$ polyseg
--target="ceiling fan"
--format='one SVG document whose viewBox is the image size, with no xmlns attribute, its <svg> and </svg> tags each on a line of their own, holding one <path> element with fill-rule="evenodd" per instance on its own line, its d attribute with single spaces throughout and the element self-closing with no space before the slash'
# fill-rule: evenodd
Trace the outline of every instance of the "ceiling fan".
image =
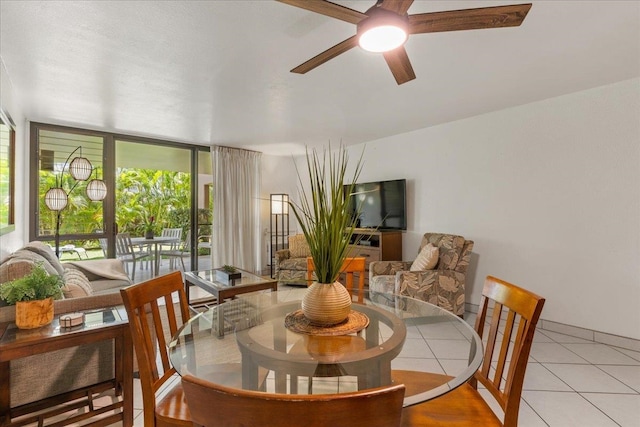
<svg viewBox="0 0 640 427">
<path fill-rule="evenodd" d="M 356 34 L 321 53 L 291 70 L 292 73 L 304 74 L 358 45 L 366 50 L 382 53 L 398 85 L 415 79 L 415 74 L 404 46 L 409 34 L 415 34 L 450 31 L 520 26 L 532 5 L 522 4 L 416 14 L 408 15 L 407 11 L 415 0 L 378 0 L 376 4 L 364 13 L 324 0 L 277 0 L 277 1 L 357 25 Z"/>
</svg>

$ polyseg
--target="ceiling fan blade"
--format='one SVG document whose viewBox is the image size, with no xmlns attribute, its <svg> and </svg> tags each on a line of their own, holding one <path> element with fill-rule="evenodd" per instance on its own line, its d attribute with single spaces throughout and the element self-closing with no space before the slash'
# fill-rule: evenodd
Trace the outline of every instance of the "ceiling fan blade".
<svg viewBox="0 0 640 427">
<path fill-rule="evenodd" d="M 291 70 L 292 73 L 304 74 L 345 52 L 353 47 L 357 46 L 357 37 L 355 35 L 330 48 L 307 61 Z"/>
<path fill-rule="evenodd" d="M 358 23 L 365 18 L 367 18 L 367 15 L 355 10 L 327 1 L 321 0 L 276 0 L 278 1 L 293 6 L 334 18 L 354 24 Z"/>
<path fill-rule="evenodd" d="M 404 47 L 401 46 L 393 50 L 383 53 L 383 55 L 398 85 L 400 85 L 416 78 L 413 68 Z"/>
<path fill-rule="evenodd" d="M 525 4 L 469 9 L 428 13 L 409 15 L 409 32 L 413 34 L 463 30 L 479 29 L 518 26 L 522 23 L 532 5 L 530 4 Z"/>
<path fill-rule="evenodd" d="M 406 14 L 408 10 L 414 1 L 415 0 L 384 0 L 380 5 L 381 8 L 391 11 L 400 15 Z"/>
</svg>

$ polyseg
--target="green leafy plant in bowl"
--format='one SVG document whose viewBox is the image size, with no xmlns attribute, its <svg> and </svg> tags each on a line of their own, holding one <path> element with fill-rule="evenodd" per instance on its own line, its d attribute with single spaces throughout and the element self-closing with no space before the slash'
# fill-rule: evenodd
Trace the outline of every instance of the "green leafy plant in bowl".
<svg viewBox="0 0 640 427">
<path fill-rule="evenodd" d="M 63 282 L 61 277 L 57 275 L 49 275 L 41 264 L 36 264 L 30 273 L 22 277 L 0 285 L 0 299 L 5 301 L 10 305 L 14 305 L 18 302 L 23 301 L 27 301 L 42 300 L 51 297 L 55 299 L 61 299 Z"/>
<path fill-rule="evenodd" d="M 41 264 L 36 264 L 30 273 L 22 277 L 0 285 L 0 298 L 8 303 L 7 304 L 16 306 L 15 322 L 19 329 L 30 329 L 40 327 L 51 323 L 53 319 L 53 298 L 57 299 L 62 297 L 62 292 L 61 288 L 63 284 L 62 278 L 57 275 L 49 275 Z"/>
<path fill-rule="evenodd" d="M 227 273 L 233 273 L 237 272 L 237 270 L 234 266 L 228 265 L 224 265 L 222 268 L 223 271 Z"/>
</svg>

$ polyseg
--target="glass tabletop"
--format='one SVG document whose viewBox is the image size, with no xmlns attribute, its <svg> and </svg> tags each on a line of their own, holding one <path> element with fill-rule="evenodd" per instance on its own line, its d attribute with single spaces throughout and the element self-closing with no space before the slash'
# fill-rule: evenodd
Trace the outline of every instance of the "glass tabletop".
<svg viewBox="0 0 640 427">
<path fill-rule="evenodd" d="M 227 275 L 220 269 L 211 269 L 186 272 L 184 277 L 190 281 L 190 282 L 203 284 L 214 287 L 223 288 L 231 286 L 238 286 L 271 283 L 275 280 L 271 279 L 265 279 L 260 276 L 254 274 L 247 271 L 236 268 L 237 272 L 241 274 L 239 278 L 230 280 L 228 275 Z"/>
<path fill-rule="evenodd" d="M 437 306 L 408 297 L 376 293 L 366 294 L 364 304 L 352 304 L 352 311 L 368 319 L 368 324 L 359 331 L 341 335 L 316 335 L 285 327 L 285 318 L 300 309 L 304 288 L 266 293 L 260 292 L 242 295 L 223 304 L 224 322 L 235 331 L 220 338 L 215 332 L 219 307 L 213 307 L 191 318 L 178 332 L 169 345 L 171 362 L 179 374 L 189 374 L 230 387 L 289 394 L 314 393 L 341 393 L 391 384 L 394 369 L 438 373 L 441 382 L 432 384 L 429 389 L 405 398 L 405 406 L 429 400 L 464 384 L 480 366 L 482 358 L 482 342 L 476 332 L 464 320 Z"/>
<path fill-rule="evenodd" d="M 0 345 L 12 345 L 37 339 L 83 333 L 98 328 L 126 324 L 128 320 L 125 309 L 122 305 L 117 307 L 109 307 L 98 309 L 81 311 L 84 315 L 84 320 L 82 324 L 70 327 L 63 327 L 60 322 L 61 315 L 56 315 L 51 323 L 42 327 L 34 329 L 18 329 L 15 323 L 10 323 L 6 329 L 5 333 L 0 336 Z"/>
</svg>

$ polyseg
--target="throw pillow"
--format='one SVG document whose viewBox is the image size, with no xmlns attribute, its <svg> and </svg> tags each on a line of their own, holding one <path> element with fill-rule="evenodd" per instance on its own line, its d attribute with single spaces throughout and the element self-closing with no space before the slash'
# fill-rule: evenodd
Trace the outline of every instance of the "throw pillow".
<svg viewBox="0 0 640 427">
<path fill-rule="evenodd" d="M 310 251 L 305 236 L 302 234 L 298 235 L 292 236 L 289 237 L 289 249 L 291 258 L 299 258 L 306 257 L 310 256 Z"/>
<path fill-rule="evenodd" d="M 38 241 L 32 241 L 25 245 L 24 248 L 41 256 L 46 259 L 49 264 L 56 270 L 59 275 L 63 275 L 64 269 L 61 263 L 50 246 L 42 242 Z"/>
<path fill-rule="evenodd" d="M 15 260 L 31 262 L 33 265 L 37 264 L 41 264 L 42 266 L 49 275 L 60 275 L 60 273 L 48 262 L 46 258 L 41 255 L 37 253 L 23 248 L 18 250 L 9 256 L 6 260 Z"/>
<path fill-rule="evenodd" d="M 429 243 L 423 247 L 418 256 L 412 264 L 409 271 L 421 271 L 430 270 L 434 269 L 438 261 L 439 257 L 439 248 Z"/>
<path fill-rule="evenodd" d="M 79 270 L 67 267 L 64 272 L 62 278 L 63 276 L 64 285 L 62 289 L 65 298 L 75 298 L 93 295 L 93 289 L 87 277 Z"/>
</svg>

